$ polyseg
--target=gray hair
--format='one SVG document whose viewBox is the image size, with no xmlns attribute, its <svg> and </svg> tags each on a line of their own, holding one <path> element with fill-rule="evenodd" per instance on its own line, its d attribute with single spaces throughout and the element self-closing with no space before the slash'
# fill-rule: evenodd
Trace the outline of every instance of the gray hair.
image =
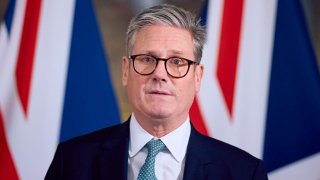
<svg viewBox="0 0 320 180">
<path fill-rule="evenodd" d="M 191 33 L 193 41 L 193 52 L 197 62 L 201 61 L 203 45 L 205 44 L 206 31 L 204 27 L 200 25 L 200 20 L 196 20 L 195 15 L 181 8 L 174 6 L 175 5 L 162 4 L 146 9 L 137 15 L 131 20 L 127 30 L 126 45 L 127 54 L 130 55 L 132 49 L 136 34 L 142 27 L 147 26 L 159 24 L 165 25 L 172 26 L 188 30 Z"/>
</svg>

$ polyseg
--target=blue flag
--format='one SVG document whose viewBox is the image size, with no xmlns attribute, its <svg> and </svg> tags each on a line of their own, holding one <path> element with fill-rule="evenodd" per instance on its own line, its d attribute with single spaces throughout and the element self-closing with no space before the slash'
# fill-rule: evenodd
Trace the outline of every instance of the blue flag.
<svg viewBox="0 0 320 180">
<path fill-rule="evenodd" d="M 302 5 L 299 0 L 279 0 L 278 4 L 274 42 L 271 74 L 268 106 L 265 137 L 264 156 L 263 158 L 269 171 L 272 171 L 283 166 L 314 154 L 319 153 L 320 149 L 320 78 L 315 56 L 307 28 Z"/>
<path fill-rule="evenodd" d="M 91 1 L 77 1 L 76 4 L 74 18 L 70 51 L 70 56 L 65 97 L 61 129 L 60 141 L 63 141 L 72 137 L 87 133 L 98 129 L 112 125 L 120 122 L 119 113 L 115 96 L 113 90 L 112 83 L 110 78 L 108 66 L 101 41 L 101 39 Z"/>
</svg>

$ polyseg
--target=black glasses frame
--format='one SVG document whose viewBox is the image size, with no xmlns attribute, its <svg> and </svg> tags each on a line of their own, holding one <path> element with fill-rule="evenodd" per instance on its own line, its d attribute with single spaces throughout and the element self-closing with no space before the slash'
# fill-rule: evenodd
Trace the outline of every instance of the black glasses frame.
<svg viewBox="0 0 320 180">
<path fill-rule="evenodd" d="M 133 67 L 136 73 L 146 76 L 152 74 L 155 70 L 157 67 L 159 61 L 164 61 L 165 69 L 167 73 L 168 74 L 172 77 L 177 78 L 182 78 L 186 76 L 188 74 L 190 67 L 191 64 L 199 65 L 199 62 L 197 62 L 184 58 L 178 57 L 162 58 L 158 58 L 154 56 L 146 54 L 139 54 L 135 55 L 131 55 L 127 57 L 133 61 Z M 167 61 L 173 58 L 177 58 L 182 59 L 188 62 L 188 67 L 186 73 L 182 76 L 175 76 L 169 73 L 167 69 Z M 138 72 L 135 67 L 135 58 L 139 56 L 148 56 L 154 58 L 156 60 L 156 64 L 154 69 L 150 73 L 146 73 L 146 74 Z"/>
</svg>

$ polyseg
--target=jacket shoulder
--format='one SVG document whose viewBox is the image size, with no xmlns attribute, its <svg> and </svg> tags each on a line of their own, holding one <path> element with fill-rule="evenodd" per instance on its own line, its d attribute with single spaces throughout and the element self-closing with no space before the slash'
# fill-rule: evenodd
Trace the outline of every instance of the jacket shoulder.
<svg viewBox="0 0 320 180">
<path fill-rule="evenodd" d="M 71 146 L 77 144 L 81 144 L 83 143 L 88 144 L 93 143 L 91 144 L 101 143 L 110 140 L 114 140 L 118 139 L 127 138 L 129 133 L 129 127 L 128 122 L 123 122 L 125 123 L 115 125 L 98 130 L 95 131 L 90 133 L 75 137 L 61 143 L 60 142 L 61 146 Z"/>
<path fill-rule="evenodd" d="M 196 136 L 198 136 L 197 140 L 200 146 L 203 150 L 209 152 L 204 155 L 215 159 L 219 159 L 223 158 L 223 160 L 229 160 L 233 162 L 231 163 L 234 163 L 238 161 L 242 163 L 245 162 L 255 162 L 260 160 L 247 152 L 239 148 L 224 142 L 217 139 L 199 134 Z M 210 152 L 214 152 L 215 153 L 210 153 Z"/>
<path fill-rule="evenodd" d="M 198 162 L 201 164 L 205 164 L 208 169 L 206 172 L 213 174 L 217 172 L 217 169 L 230 179 L 267 179 L 266 171 L 263 164 L 261 160 L 257 158 L 245 151 L 232 145 L 210 137 L 202 135 L 195 130 L 193 130 L 190 139 L 187 153 L 190 154 L 186 156 L 189 158 L 189 162 Z"/>
</svg>

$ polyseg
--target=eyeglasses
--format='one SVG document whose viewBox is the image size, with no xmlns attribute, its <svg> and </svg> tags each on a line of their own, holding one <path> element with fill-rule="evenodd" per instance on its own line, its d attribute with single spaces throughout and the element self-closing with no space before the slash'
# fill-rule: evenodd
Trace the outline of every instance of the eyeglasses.
<svg viewBox="0 0 320 180">
<path fill-rule="evenodd" d="M 157 58 L 150 55 L 141 54 L 137 55 L 132 55 L 128 57 L 133 61 L 133 65 L 134 69 L 138 74 L 143 75 L 148 75 L 152 74 L 155 70 L 157 66 L 159 61 L 164 61 L 166 72 L 171 76 L 175 78 L 181 78 L 187 75 L 188 72 L 191 64 L 195 64 L 197 65 L 200 63 L 183 58 L 177 57 L 172 57 L 167 59 L 163 58 Z"/>
</svg>

